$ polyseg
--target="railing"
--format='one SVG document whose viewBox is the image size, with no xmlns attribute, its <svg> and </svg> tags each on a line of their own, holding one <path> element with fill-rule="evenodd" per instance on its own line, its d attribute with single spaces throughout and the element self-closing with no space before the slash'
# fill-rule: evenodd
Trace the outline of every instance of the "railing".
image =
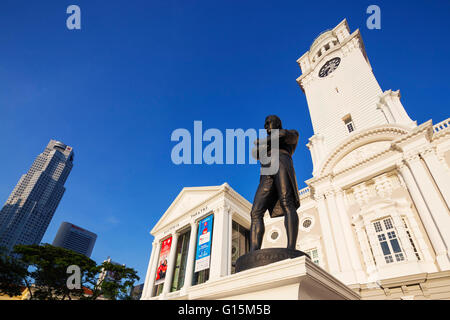
<svg viewBox="0 0 450 320">
<path fill-rule="evenodd" d="M 303 197 L 310 193 L 310 188 L 308 187 L 306 187 L 304 188 L 300 190 L 299 189 L 299 193 L 300 197 Z"/>
<path fill-rule="evenodd" d="M 446 129 L 450 127 L 450 118 L 447 119 L 433 126 L 433 130 L 435 134 L 436 133 Z"/>
</svg>

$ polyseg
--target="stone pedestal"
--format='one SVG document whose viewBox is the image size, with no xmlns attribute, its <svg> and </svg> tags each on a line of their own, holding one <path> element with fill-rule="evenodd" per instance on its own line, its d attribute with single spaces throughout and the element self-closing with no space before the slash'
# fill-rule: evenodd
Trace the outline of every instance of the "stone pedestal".
<svg viewBox="0 0 450 320">
<path fill-rule="evenodd" d="M 238 258 L 236 262 L 236 272 L 241 272 L 253 268 L 267 265 L 269 264 L 287 259 L 291 259 L 296 258 L 302 256 L 308 256 L 304 252 L 297 250 L 290 249 L 284 248 L 268 248 L 254 251 L 244 255 Z"/>
<path fill-rule="evenodd" d="M 229 300 L 234 299 L 239 300 L 243 299 L 248 300 L 359 300 L 360 296 L 333 276 L 315 264 L 314 264 L 307 256 L 302 256 L 297 258 L 284 260 L 263 266 L 250 269 L 212 281 L 208 281 L 204 283 L 188 288 L 186 294 L 182 296 L 176 293 L 171 294 L 170 299 L 222 299 Z"/>
</svg>

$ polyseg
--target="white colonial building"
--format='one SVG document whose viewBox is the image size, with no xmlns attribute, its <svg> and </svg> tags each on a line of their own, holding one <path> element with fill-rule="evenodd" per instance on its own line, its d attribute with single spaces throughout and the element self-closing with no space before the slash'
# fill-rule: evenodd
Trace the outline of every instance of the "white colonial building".
<svg viewBox="0 0 450 320">
<path fill-rule="evenodd" d="M 314 132 L 307 145 L 313 161 L 313 177 L 305 182 L 309 187 L 300 190 L 298 249 L 309 253 L 311 260 L 302 257 L 235 274 L 234 265 L 237 258 L 248 251 L 248 235 L 251 204 L 226 184 L 214 187 L 184 188 L 150 233 L 155 237 L 142 299 L 241 299 L 335 298 L 356 299 L 450 299 L 450 118 L 433 126 L 432 120 L 418 124 L 409 117 L 400 100 L 400 92 L 381 89 L 372 71 L 359 30 L 351 33 L 345 19 L 333 29 L 322 33 L 298 61 L 302 74 L 297 80 L 307 99 Z M 285 247 L 286 241 L 283 218 L 272 219 L 267 215 L 263 247 Z M 206 217 L 213 215 L 212 230 L 207 230 Z M 168 239 L 171 246 L 163 251 L 161 244 Z M 164 271 L 163 283 L 157 275 L 160 269 Z M 197 266 L 197 260 L 204 258 L 202 265 Z M 161 267 L 166 259 L 166 271 Z"/>
</svg>

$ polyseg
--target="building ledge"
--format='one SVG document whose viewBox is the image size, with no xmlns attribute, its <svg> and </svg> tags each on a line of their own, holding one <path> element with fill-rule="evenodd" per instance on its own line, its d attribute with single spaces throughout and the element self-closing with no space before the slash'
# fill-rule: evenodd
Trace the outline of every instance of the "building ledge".
<svg viewBox="0 0 450 320">
<path fill-rule="evenodd" d="M 269 265 L 251 269 L 215 280 L 210 280 L 204 283 L 187 289 L 187 299 L 242 299 L 255 300 L 259 299 L 282 300 L 356 300 L 360 299 L 359 295 L 327 272 L 303 256 L 298 258 L 280 261 Z"/>
</svg>

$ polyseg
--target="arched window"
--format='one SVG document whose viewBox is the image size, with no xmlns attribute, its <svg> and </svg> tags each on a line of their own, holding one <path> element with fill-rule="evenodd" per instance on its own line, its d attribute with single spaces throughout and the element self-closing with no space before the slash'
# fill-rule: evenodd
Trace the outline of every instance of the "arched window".
<svg viewBox="0 0 450 320">
<path fill-rule="evenodd" d="M 389 217 L 373 222 L 373 223 L 379 243 L 381 247 L 386 263 L 391 263 L 395 262 L 404 261 L 405 257 L 397 237 L 397 235 L 392 223 L 391 217 Z"/>
</svg>

